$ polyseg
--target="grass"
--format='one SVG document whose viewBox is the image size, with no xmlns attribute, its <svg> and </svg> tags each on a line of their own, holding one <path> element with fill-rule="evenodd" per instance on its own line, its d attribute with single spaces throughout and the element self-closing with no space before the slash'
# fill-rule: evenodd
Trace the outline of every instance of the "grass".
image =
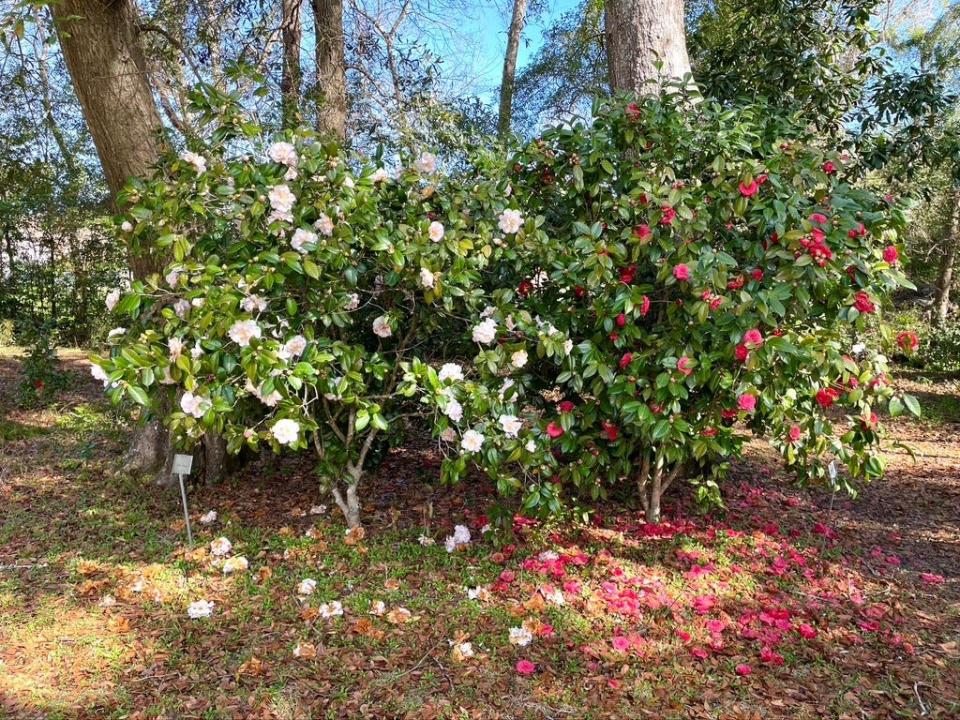
<svg viewBox="0 0 960 720">
<path fill-rule="evenodd" d="M 190 489 L 196 546 L 187 548 L 177 494 L 126 474 L 122 458 L 128 429 L 77 377 L 80 394 L 46 410 L 6 408 L 0 435 L 0 717 L 23 718 L 627 718 L 856 718 L 919 717 L 922 704 L 931 718 L 957 718 L 960 676 L 958 574 L 957 480 L 946 479 L 960 442 L 946 435 L 919 468 L 895 457 L 890 482 L 827 514 L 823 495 L 787 488 L 762 449 L 753 445 L 727 487 L 727 512 L 701 517 L 685 500 L 672 506 L 664 535 L 651 538 L 635 510 L 605 507 L 601 525 L 561 524 L 519 529 L 515 538 L 484 536 L 477 530 L 488 495 L 482 486 L 440 490 L 423 483 L 419 456 L 410 452 L 409 467 L 378 479 L 390 506 L 367 507 L 368 537 L 349 545 L 336 513 L 309 514 L 320 499 L 303 462 L 254 462 L 221 486 Z M 209 543 L 224 535 L 250 563 L 249 571 L 225 577 Z M 446 553 L 442 539 L 460 522 L 470 524 L 475 540 L 461 552 Z M 921 523 L 882 494 L 925 496 Z M 509 644 L 508 631 L 524 623 L 538 634 L 527 648 Z M 411 611 L 410 621 L 369 613 L 375 601 Z M 189 619 L 186 607 L 199 598 L 215 602 L 211 618 Z M 334 599 L 343 603 L 344 615 L 324 620 L 317 609 Z M 472 642 L 476 656 L 461 663 L 450 651 L 459 642 Z M 314 594 L 300 598 L 295 588 L 304 577 L 317 580 Z M 520 658 L 537 663 L 534 675 L 521 677 L 513 668 Z M 434 524 L 422 528 L 424 498 L 435 504 Z M 485 600 L 469 600 L 464 589 L 480 585 L 490 592 Z M 946 552 L 925 552 L 931 526 Z M 209 508 L 220 514 L 215 524 L 204 527 L 198 517 Z M 783 665 L 762 661 L 764 646 L 782 655 Z M 315 646 L 316 657 L 295 657 L 294 648 Z M 814 531 L 815 521 L 830 526 L 836 540 Z M 817 637 L 801 638 L 799 625 L 815 627 Z M 630 650 L 615 649 L 617 637 L 632 638 Z M 916 426 L 897 425 L 898 436 L 917 432 Z M 430 547 L 417 542 L 422 532 L 438 541 Z M 750 676 L 736 674 L 740 664 L 750 664 Z M 550 601 L 562 589 L 563 605 Z M 708 620 L 723 626 L 713 635 Z"/>
</svg>

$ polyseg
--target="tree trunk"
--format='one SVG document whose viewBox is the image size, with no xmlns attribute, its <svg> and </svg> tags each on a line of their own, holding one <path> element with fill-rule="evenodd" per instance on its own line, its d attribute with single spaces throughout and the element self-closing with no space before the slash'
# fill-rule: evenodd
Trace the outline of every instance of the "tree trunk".
<svg viewBox="0 0 960 720">
<path fill-rule="evenodd" d="M 60 0 L 50 6 L 65 61 L 88 128 L 93 139 L 113 200 L 129 178 L 146 176 L 161 154 L 165 145 L 162 123 L 147 79 L 145 62 L 136 32 L 137 10 L 133 0 Z M 130 256 L 129 263 L 135 277 L 142 278 L 160 268 L 157 259 L 149 254 Z"/>
<path fill-rule="evenodd" d="M 343 13 L 343 0 L 311 0 L 315 27 L 315 45 L 317 84 L 315 92 L 317 107 L 317 129 L 343 140 L 346 136 L 346 120 L 347 110 L 346 103 Z"/>
<path fill-rule="evenodd" d="M 518 50 L 523 28 L 525 24 L 527 8 L 527 0 L 514 0 L 513 11 L 508 34 L 508 40 L 504 62 L 500 94 L 498 125 L 498 133 L 500 137 L 505 137 L 510 131 L 512 112 L 512 101 L 514 90 Z"/>
<path fill-rule="evenodd" d="M 300 121 L 300 100 L 302 71 L 300 58 L 302 41 L 301 0 L 281 0 L 282 4 L 281 30 L 283 63 L 281 85 L 282 123 L 284 128 L 295 127 Z"/>
<path fill-rule="evenodd" d="M 685 41 L 683 0 L 607 0 L 605 7 L 605 28 L 610 84 L 613 91 L 641 95 L 656 91 L 667 82 L 684 78 L 692 72 Z"/>
<path fill-rule="evenodd" d="M 944 254 L 941 260 L 940 270 L 936 286 L 937 288 L 934 319 L 935 324 L 942 327 L 946 322 L 951 303 L 951 293 L 954 277 L 954 273 L 960 240 L 960 191 L 955 191 L 953 195 L 953 206 L 951 210 L 951 223 Z"/>
</svg>

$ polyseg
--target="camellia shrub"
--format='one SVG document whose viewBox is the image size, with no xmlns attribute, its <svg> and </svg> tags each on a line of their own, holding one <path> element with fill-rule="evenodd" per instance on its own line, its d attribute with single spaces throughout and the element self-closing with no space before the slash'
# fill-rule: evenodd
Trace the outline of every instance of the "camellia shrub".
<svg viewBox="0 0 960 720">
<path fill-rule="evenodd" d="M 111 354 L 93 358 L 93 371 L 116 401 L 126 397 L 159 413 L 172 406 L 166 419 L 179 442 L 187 448 L 208 432 L 222 435 L 230 452 L 267 446 L 276 451 L 313 449 L 318 458 L 318 474 L 353 528 L 360 523 L 359 485 L 372 460 L 395 439 L 408 412 L 423 409 L 408 399 L 416 389 L 402 384 L 404 366 L 415 354 L 427 358 L 445 332 L 483 307 L 480 274 L 489 265 L 507 180 L 502 173 L 472 171 L 478 180 L 453 183 L 438 173 L 434 156 L 424 152 L 396 174 L 306 134 L 298 134 L 232 158 L 226 150 L 240 141 L 226 134 L 223 144 L 203 155 L 189 151 L 169 161 L 152 180 L 131 186 L 122 231 L 133 246 L 161 248 L 172 260 L 162 273 L 109 294 L 107 308 L 126 318 L 125 325 L 111 332 Z M 245 147 L 256 143 L 257 128 L 245 127 Z"/>
<path fill-rule="evenodd" d="M 877 409 L 920 411 L 913 397 L 896 397 L 887 376 L 886 360 L 878 351 L 852 347 L 855 328 L 877 310 L 881 296 L 908 282 L 900 270 L 898 242 L 905 218 L 894 201 L 854 187 L 855 161 L 818 145 L 799 128 L 767 107 L 728 108 L 673 97 L 601 106 L 591 125 L 556 128 L 530 144 L 512 161 L 510 207 L 527 219 L 522 227 L 500 224 L 507 240 L 488 288 L 490 304 L 467 331 L 479 350 L 469 371 L 439 381 L 428 365 L 413 363 L 410 381 L 429 389 L 425 400 L 435 410 L 437 433 L 446 441 L 445 478 L 458 479 L 474 464 L 486 470 L 503 492 L 521 492 L 528 512 L 556 511 L 565 498 L 596 499 L 617 488 L 635 489 L 651 522 L 659 521 L 662 494 L 676 481 L 692 481 L 701 500 L 718 499 L 718 484 L 749 433 L 768 439 L 802 480 L 831 479 L 831 460 L 841 465 L 835 483 L 853 489 L 855 481 L 880 477 L 885 467 L 878 448 L 884 433 Z"/>
</svg>

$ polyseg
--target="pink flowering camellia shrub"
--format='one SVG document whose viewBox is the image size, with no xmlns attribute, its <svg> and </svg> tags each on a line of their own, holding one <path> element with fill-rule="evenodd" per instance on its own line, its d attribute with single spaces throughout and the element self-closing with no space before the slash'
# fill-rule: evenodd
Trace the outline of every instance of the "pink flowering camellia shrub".
<svg viewBox="0 0 960 720">
<path fill-rule="evenodd" d="M 522 226 L 501 214 L 505 244 L 488 287 L 490 303 L 467 331 L 478 352 L 467 377 L 438 384 L 426 400 L 436 408 L 437 431 L 446 442 L 445 478 L 458 479 L 474 464 L 486 470 L 503 492 L 522 492 L 526 511 L 555 511 L 565 498 L 588 500 L 620 488 L 636 491 L 651 523 L 659 520 L 661 495 L 676 481 L 694 482 L 701 500 L 718 499 L 718 484 L 748 433 L 767 438 L 802 479 L 826 479 L 831 459 L 841 468 L 838 484 L 877 478 L 885 468 L 878 446 L 884 434 L 875 409 L 920 411 L 912 397 L 896 397 L 889 383 L 885 358 L 874 350 L 852 350 L 854 328 L 878 310 L 886 293 L 908 282 L 900 269 L 896 249 L 904 219 L 897 206 L 853 185 L 856 169 L 851 158 L 819 148 L 802 131 L 767 107 L 724 108 L 708 102 L 685 103 L 673 98 L 648 98 L 642 102 L 601 106 L 592 125 L 557 128 L 527 146 L 512 160 L 510 208 L 526 220 Z M 423 378 L 425 366 L 415 364 L 412 375 Z"/>
</svg>

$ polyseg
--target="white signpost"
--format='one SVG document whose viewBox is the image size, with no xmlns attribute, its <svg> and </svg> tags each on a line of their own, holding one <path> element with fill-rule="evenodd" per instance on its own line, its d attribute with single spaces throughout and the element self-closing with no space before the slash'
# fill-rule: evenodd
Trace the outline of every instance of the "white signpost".
<svg viewBox="0 0 960 720">
<path fill-rule="evenodd" d="M 184 476 L 190 474 L 192 468 L 193 456 L 185 454 L 175 454 L 172 467 L 172 473 L 178 476 L 188 540 L 188 546 L 192 548 L 193 544 L 191 527 L 188 509 L 187 499 L 184 481 Z"/>
</svg>

